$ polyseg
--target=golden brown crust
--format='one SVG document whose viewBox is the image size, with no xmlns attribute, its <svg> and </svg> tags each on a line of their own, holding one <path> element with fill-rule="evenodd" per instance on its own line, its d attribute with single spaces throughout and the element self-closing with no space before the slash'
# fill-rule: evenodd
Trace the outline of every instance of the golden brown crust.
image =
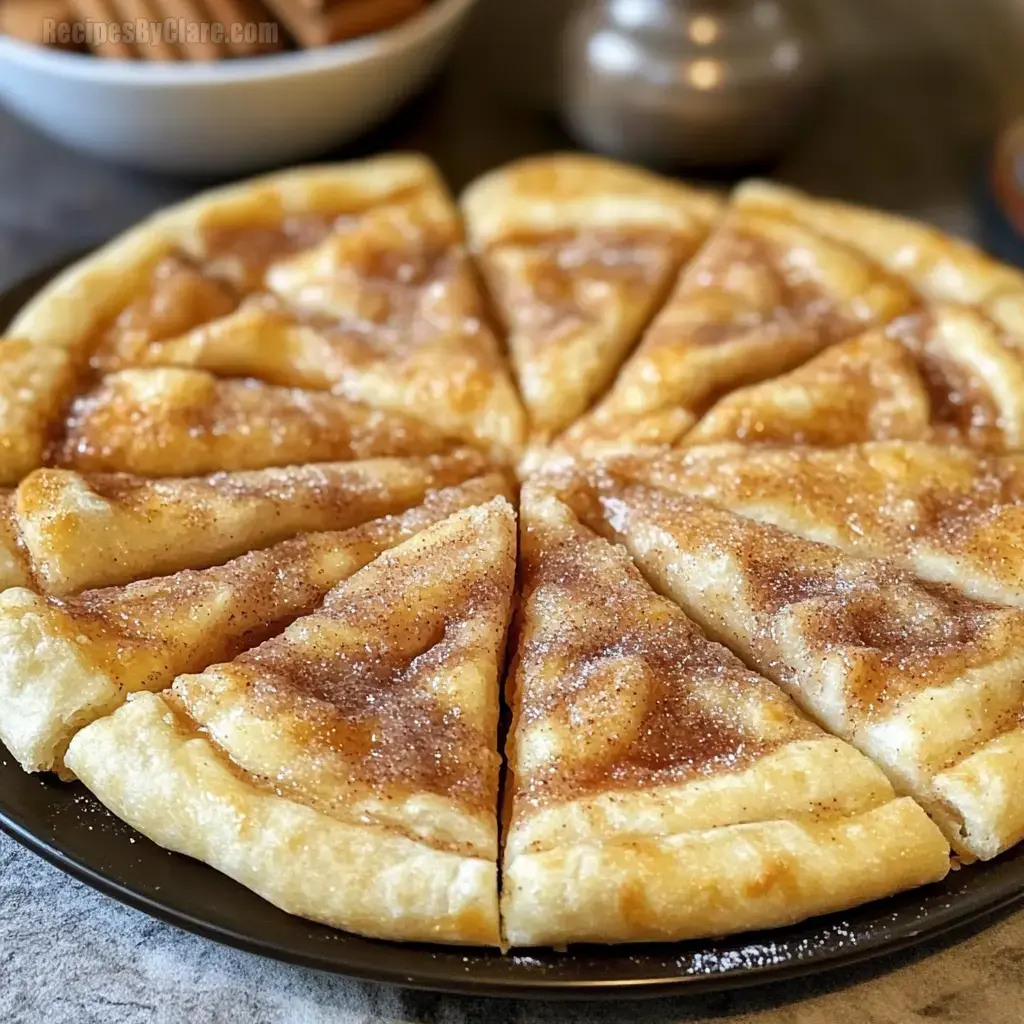
<svg viewBox="0 0 1024 1024">
<path fill-rule="evenodd" d="M 657 316 L 605 399 L 566 433 L 563 444 L 572 448 L 604 447 L 617 433 L 646 434 L 649 441 L 670 445 L 680 436 L 669 418 L 670 433 L 659 435 L 655 425 L 666 422 L 666 414 L 680 409 L 691 415 L 701 413 L 717 396 L 733 388 L 788 371 L 832 344 L 909 311 L 916 299 L 909 287 L 854 249 L 819 234 L 780 212 L 764 212 L 735 201 L 720 225 L 687 268 L 667 304 Z"/>
<path fill-rule="evenodd" d="M 253 381 L 220 380 L 202 371 L 164 368 L 121 371 L 104 378 L 94 390 L 78 398 L 71 409 L 64 438 L 55 454 L 55 464 L 83 472 L 124 472 L 147 477 L 193 476 L 223 471 L 246 470 L 313 462 L 431 454 L 451 449 L 454 443 L 422 422 L 353 402 L 339 396 L 269 386 Z"/>
<path fill-rule="evenodd" d="M 724 648 L 704 640 L 697 629 L 671 603 L 657 597 L 643 581 L 623 550 L 608 544 L 579 523 L 553 496 L 528 483 L 522 495 L 524 533 L 521 540 L 522 613 L 512 686 L 518 708 L 518 728 L 514 736 L 517 819 L 546 805 L 617 788 L 627 791 L 683 783 L 695 777 L 741 769 L 773 751 L 783 741 L 805 738 L 815 732 L 776 688 L 748 671 Z"/>
<path fill-rule="evenodd" d="M 763 383 L 734 391 L 719 401 L 682 441 L 685 446 L 733 441 L 749 444 L 801 444 L 828 446 L 894 439 L 951 442 L 994 451 L 1019 449 L 1024 441 L 1024 361 L 1015 341 L 998 330 L 989 318 L 964 306 L 942 306 L 897 320 L 886 330 L 878 330 L 832 346 L 794 371 Z"/>
<path fill-rule="evenodd" d="M 438 185 L 437 174 L 431 164 L 420 156 L 399 154 L 346 164 L 312 166 L 268 175 L 213 190 L 158 213 L 66 271 L 35 296 L 10 325 L 11 335 L 77 349 L 86 348 L 136 297 L 145 294 L 151 274 L 162 259 L 179 251 L 208 265 L 213 277 L 247 287 L 261 280 L 265 265 L 280 252 L 304 248 L 324 233 L 323 225 L 337 217 L 357 215 L 397 196 Z"/>
<path fill-rule="evenodd" d="M 572 942 L 675 941 L 778 926 L 849 907 L 942 878 L 948 872 L 948 855 L 939 833 L 917 805 L 908 799 L 892 799 L 858 815 L 822 819 L 769 821 L 661 836 L 624 836 L 599 843 L 565 846 L 519 856 L 504 868 L 501 916 L 509 945 L 562 945 Z"/>
<path fill-rule="evenodd" d="M 785 688 L 830 731 L 850 741 L 884 768 L 898 789 L 915 797 L 933 816 L 962 856 L 989 858 L 1006 849 L 992 842 L 994 835 L 1019 837 L 1001 809 L 993 819 L 977 798 L 944 798 L 935 780 L 999 736 L 1019 731 L 1024 708 L 1024 612 L 973 602 L 946 585 L 923 584 L 887 563 L 856 558 L 714 507 L 706 502 L 647 488 L 598 481 L 603 521 L 661 592 L 670 594 L 706 631 Z M 989 783 L 1000 790 L 1017 779 L 990 770 Z"/>
<path fill-rule="evenodd" d="M 160 843 L 204 859 L 294 913 L 385 938 L 497 943 L 498 686 L 515 576 L 515 517 L 511 505 L 501 497 L 437 521 L 374 560 L 328 594 L 322 606 L 257 648 L 196 675 L 182 675 L 162 697 L 144 694 L 77 734 L 68 751 L 67 764 L 105 803 Z"/>
<path fill-rule="evenodd" d="M 310 613 L 330 589 L 384 551 L 461 508 L 488 501 L 507 489 L 501 477 L 489 476 L 431 494 L 423 504 L 404 513 L 372 521 L 343 532 L 305 534 L 202 571 L 189 570 L 123 586 L 88 591 L 71 598 L 42 597 L 22 588 L 7 589 L 0 597 L 0 738 L 27 771 L 63 770 L 62 754 L 74 731 L 117 708 L 131 692 L 166 689 L 179 673 L 200 671 L 212 663 L 228 660 L 284 629 L 295 618 Z"/>
<path fill-rule="evenodd" d="M 229 366 L 237 373 L 329 389 L 379 409 L 436 423 L 439 429 L 509 459 L 522 445 L 522 411 L 498 345 L 483 319 L 483 305 L 464 250 L 456 208 L 433 166 L 420 157 L 395 157 L 342 166 L 289 172 L 214 191 L 160 214 L 73 268 L 42 293 L 16 321 L 30 341 L 43 340 L 88 356 L 100 371 L 143 365 Z M 273 310 L 265 319 L 292 340 L 271 359 L 266 358 L 254 310 Z M 77 304 L 81 328 L 70 322 L 70 309 Z M 317 366 L 325 350 L 331 358 Z"/>
<path fill-rule="evenodd" d="M 28 556 L 21 539 L 15 513 L 15 491 L 0 489 L 0 592 L 10 587 L 32 586 L 32 574 Z"/>
<path fill-rule="evenodd" d="M 287 911 L 340 928 L 383 939 L 491 945 L 498 945 L 497 871 L 494 861 L 441 850 L 376 825 L 344 822 L 286 798 L 239 775 L 228 760 L 205 739 L 195 734 L 158 694 L 139 694 L 113 715 L 99 720 L 77 734 L 69 749 L 67 763 L 108 808 L 162 846 L 204 860 Z"/>
<path fill-rule="evenodd" d="M 891 272 L 907 280 L 925 298 L 934 303 L 955 303 L 979 308 L 1008 331 L 1019 336 L 1024 325 L 1024 274 L 988 256 L 971 244 L 946 235 L 934 227 L 907 218 L 833 201 L 816 199 L 789 188 L 765 181 L 748 181 L 737 189 L 736 200 L 749 208 L 789 217 L 860 251 Z"/>
<path fill-rule="evenodd" d="M 0 665 L 0 730 L 26 766 L 57 767 L 69 734 L 101 711 L 80 756 L 106 801 L 164 844 L 205 858 L 288 909 L 375 936 L 497 942 L 495 690 L 511 587 L 510 550 L 489 513 L 454 532 L 431 570 L 416 543 L 395 559 L 378 553 L 445 510 L 510 492 L 488 459 L 545 478 L 526 487 L 519 653 L 508 687 L 516 713 L 511 743 L 504 903 L 511 942 L 674 938 L 783 923 L 942 876 L 947 852 L 933 824 L 861 753 L 806 721 L 769 677 L 916 795 L 963 856 L 991 857 L 1024 837 L 1021 614 L 1024 585 L 1024 275 L 924 226 L 752 181 L 726 200 L 596 157 L 559 154 L 520 161 L 474 182 L 458 210 L 431 163 L 413 155 L 285 172 L 207 193 L 154 217 L 62 275 L 18 316 L 0 350 L 0 489 L 0 579 Z M 659 486 L 693 529 L 609 522 L 603 500 L 636 495 Z M 681 586 L 673 558 L 693 569 L 695 624 L 638 576 L 623 540 L 665 592 Z M 341 561 L 297 533 L 354 529 Z M 319 609 L 311 607 L 332 570 L 343 575 L 375 557 Z M 118 708 L 126 690 L 165 685 L 182 667 L 203 672 Z M 270 573 L 264 602 L 231 572 Z M 704 635 L 729 642 L 762 677 Z M 290 566 L 273 577 L 274 544 Z M 892 560 L 867 569 L 848 554 Z M 456 498 L 432 492 L 469 480 Z M 507 360 L 490 317 L 508 333 Z M 854 836 L 875 855 L 858 862 Z M 11 711 L 13 691 L 33 698 Z"/>
<path fill-rule="evenodd" d="M 878 442 L 829 450 L 799 447 L 750 449 L 734 445 L 696 447 L 678 452 L 623 455 L 604 460 L 608 470 L 618 476 L 683 494 L 701 497 L 746 516 L 858 555 L 893 559 L 923 579 L 952 585 L 973 598 L 1024 606 L 1024 558 L 1019 541 L 1024 525 L 1024 457 L 984 455 L 965 448 L 914 442 Z"/>
<path fill-rule="evenodd" d="M 746 444 L 776 444 L 830 446 L 887 439 L 928 440 L 931 416 L 928 392 L 909 351 L 880 330 L 837 344 L 791 372 L 762 383 L 732 391 L 714 405 L 680 442 L 685 447 L 736 441 Z"/>
<path fill-rule="evenodd" d="M 496 752 L 498 683 L 513 586 L 515 537 L 512 507 L 501 499 L 455 514 L 387 552 L 327 595 L 322 607 L 262 645 L 200 675 L 179 677 L 171 692 L 174 700 L 239 766 L 257 778 L 272 780 L 278 791 L 343 820 L 371 819 L 438 845 L 493 858 L 496 854 L 495 810 L 499 760 Z"/>
<path fill-rule="evenodd" d="M 507 753 L 511 771 L 511 820 L 506 839 L 502 912 L 506 940 L 511 944 L 672 940 L 789 922 L 940 878 L 948 869 L 948 848 L 937 829 L 911 800 L 897 800 L 884 777 L 848 745 L 831 739 L 804 719 L 779 689 L 702 635 L 677 607 L 652 592 L 623 551 L 590 531 L 543 484 L 527 483 L 522 494 L 523 604 L 511 684 L 514 719 Z"/>
<path fill-rule="evenodd" d="M 556 234 L 585 226 L 608 228 L 658 223 L 668 230 L 692 231 L 696 220 L 709 225 L 720 215 L 723 203 L 716 195 L 681 184 L 633 166 L 581 153 L 557 153 L 520 159 L 484 176 L 470 185 L 460 201 L 467 214 L 467 228 L 474 246 L 481 249 L 523 235 Z"/>
<path fill-rule="evenodd" d="M 270 384 L 326 390 L 391 411 L 423 417 L 444 430 L 508 457 L 521 444 L 521 411 L 496 342 L 484 324 L 479 302 L 463 261 L 437 257 L 424 270 L 410 263 L 411 284 L 394 284 L 395 297 L 382 285 L 377 292 L 354 296 L 359 309 L 301 310 L 268 293 L 251 297 L 223 316 L 203 322 L 186 332 L 145 342 L 122 342 L 115 352 L 100 353 L 96 361 L 105 369 L 139 366 L 171 366 L 197 368 L 228 377 L 251 377 Z M 325 282 L 310 284 L 315 269 L 303 271 L 292 285 L 295 301 L 310 301 L 315 289 L 342 291 L 343 284 L 329 275 L 331 260 L 343 267 L 346 254 L 337 252 L 319 271 Z M 389 272 L 400 275 L 404 263 Z"/>
<path fill-rule="evenodd" d="M 633 168 L 589 156 L 561 154 L 520 161 L 487 174 L 469 187 L 461 200 L 470 242 L 507 332 L 510 354 L 529 413 L 533 441 L 546 441 L 570 424 L 605 389 L 649 318 L 662 301 L 679 267 L 697 249 L 721 209 L 716 198 Z"/>
<path fill-rule="evenodd" d="M 25 339 L 8 337 L 0 339 L 0 486 L 15 486 L 25 475 L 42 464 L 52 432 L 59 424 L 59 418 L 70 398 L 77 379 L 76 360 L 65 350 L 56 346 L 35 344 Z"/>
<path fill-rule="evenodd" d="M 913 355 L 930 399 L 932 439 L 996 451 L 1015 451 L 1024 447 L 1024 362 L 1019 341 L 978 310 L 963 306 L 937 305 L 924 313 L 892 324 L 892 334 Z"/>
<path fill-rule="evenodd" d="M 25 479 L 14 495 L 13 523 L 36 585 L 45 592 L 60 595 L 192 568 L 204 568 L 302 532 L 345 528 L 419 504 L 432 489 L 459 483 L 486 470 L 486 459 L 472 451 L 447 456 L 299 466 L 196 478 L 155 481 L 120 474 L 84 476 L 64 470 L 38 470 Z"/>
<path fill-rule="evenodd" d="M 160 260 L 152 270 L 143 290 L 124 307 L 110 325 L 100 334 L 90 355 L 92 369 L 106 372 L 143 362 L 148 351 L 202 324 L 228 316 L 238 305 L 240 295 L 232 284 L 209 274 L 182 253 L 175 252 Z"/>
</svg>

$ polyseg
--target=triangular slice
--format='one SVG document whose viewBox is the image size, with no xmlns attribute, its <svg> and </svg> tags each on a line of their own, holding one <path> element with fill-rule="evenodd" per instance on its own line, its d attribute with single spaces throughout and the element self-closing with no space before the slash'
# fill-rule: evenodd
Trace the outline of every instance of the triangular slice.
<svg viewBox="0 0 1024 1024">
<path fill-rule="evenodd" d="M 14 486 L 28 473 L 42 464 L 52 430 L 71 396 L 77 375 L 73 354 L 61 347 L 11 338 L 0 338 L 0 486 Z"/>
<path fill-rule="evenodd" d="M 80 731 L 70 744 L 65 763 L 110 809 L 161 845 L 203 859 L 289 912 L 379 938 L 498 945 L 497 882 L 498 717 L 499 683 L 515 573 L 515 516 L 506 500 L 459 512 L 382 555 L 329 594 L 322 608 L 236 660 L 178 680 L 164 695 L 138 694 L 114 714 Z"/>
<path fill-rule="evenodd" d="M 299 167 L 205 191 L 180 204 L 161 210 L 58 275 L 17 314 L 10 327 L 10 334 L 83 352 L 138 353 L 150 342 L 174 337 L 215 318 L 227 315 L 244 295 L 266 289 L 266 271 L 271 264 L 321 243 L 335 225 L 350 225 L 360 214 L 405 193 L 414 193 L 424 185 L 424 159 L 402 153 L 367 160 Z"/>
<path fill-rule="evenodd" d="M 950 236 L 931 225 L 884 212 L 812 197 L 773 182 L 753 180 L 743 183 L 737 190 L 737 197 L 746 207 L 797 220 L 815 231 L 856 249 L 908 282 L 932 303 L 956 303 L 976 307 L 1014 336 L 1024 336 L 1024 271 L 996 260 L 969 243 Z"/>
<path fill-rule="evenodd" d="M 608 486 L 600 496 L 606 522 L 659 590 L 669 595 L 706 630 L 783 687 L 827 728 L 857 746 L 885 770 L 899 791 L 910 793 L 926 808 L 962 857 L 990 859 L 1024 838 L 1024 725 L 1024 611 L 973 602 L 946 585 L 923 584 L 885 562 L 857 558 L 716 508 L 705 502 L 647 488 Z"/>
<path fill-rule="evenodd" d="M 749 444 L 801 444 L 831 446 L 886 439 L 928 440 L 930 434 L 931 412 L 928 390 L 910 353 L 899 342 L 879 330 L 834 345 L 799 368 L 775 379 L 733 391 L 719 401 L 681 441 L 683 447 L 733 441 Z"/>
<path fill-rule="evenodd" d="M 92 361 L 104 374 L 132 367 L 155 366 L 172 366 L 205 370 L 218 376 L 252 378 L 277 386 L 330 390 L 345 372 L 343 352 L 332 343 L 331 331 L 339 328 L 328 320 L 300 319 L 279 300 L 268 294 L 260 293 L 245 299 L 238 307 L 187 332 L 165 339 L 146 340 L 144 344 L 130 347 L 123 342 L 113 353 L 101 348 Z"/>
<path fill-rule="evenodd" d="M 352 400 L 435 423 L 440 430 L 508 457 L 522 442 L 522 410 L 496 341 L 483 318 L 483 306 L 463 244 L 456 209 L 433 165 L 421 158 L 407 157 L 392 170 L 401 170 L 392 189 L 354 189 L 346 205 L 303 240 L 273 248 L 274 227 L 265 225 L 262 243 L 252 236 L 247 247 L 234 240 L 230 252 L 248 248 L 270 253 L 258 273 L 232 274 L 238 287 L 256 288 L 254 299 L 173 335 L 146 337 L 121 331 L 97 351 L 95 363 L 107 369 L 138 365 L 190 366 L 292 386 L 334 389 Z M 225 272 L 218 264 L 225 242 L 207 229 L 193 253 L 200 266 Z M 344 182 L 345 169 L 336 169 L 337 184 Z M 351 168 L 365 175 L 366 166 Z"/>
<path fill-rule="evenodd" d="M 41 596 L 20 587 L 0 593 L 0 738 L 26 771 L 63 770 L 63 753 L 74 732 L 117 708 L 131 692 L 164 690 L 180 673 L 200 671 L 215 662 L 224 661 L 281 631 L 289 622 L 312 611 L 328 591 L 384 551 L 459 509 L 486 502 L 506 490 L 502 477 L 491 476 L 433 494 L 421 505 L 403 514 L 376 520 L 344 532 L 305 534 L 218 566 L 85 593 L 66 599 Z"/>
<path fill-rule="evenodd" d="M 588 156 L 562 154 L 521 160 L 491 173 L 471 185 L 461 200 L 469 239 L 508 335 L 508 346 L 528 412 L 533 441 L 543 442 L 569 425 L 604 391 L 667 292 L 681 264 L 697 250 L 723 205 L 712 196 L 631 167 Z"/>
<path fill-rule="evenodd" d="M 707 498 L 715 504 L 811 540 L 827 543 L 857 555 L 892 559 L 925 580 L 952 584 L 971 598 L 1024 607 L 1024 464 L 1024 455 L 982 455 L 969 449 L 924 443 L 879 442 L 827 450 L 808 448 L 751 449 L 729 445 L 700 447 L 647 458 L 619 456 L 605 464 L 617 475 L 674 492 Z"/>
<path fill-rule="evenodd" d="M 505 840 L 502 907 L 506 941 L 513 945 L 684 939 L 775 926 L 860 903 L 945 876 L 949 849 L 937 828 L 912 800 L 897 798 L 883 773 L 850 746 L 815 727 L 777 686 L 748 669 L 725 648 L 706 639 L 675 604 L 657 595 L 641 577 L 624 550 L 592 533 L 552 494 L 533 482 L 523 489 L 521 546 L 523 590 L 518 642 L 511 685 L 514 716 L 509 750 L 511 817 Z"/>
<path fill-rule="evenodd" d="M 928 312 L 899 319 L 885 332 L 877 330 L 834 346 L 785 376 L 733 392 L 719 401 L 683 440 L 684 446 L 722 442 L 834 445 L 893 439 L 950 441 L 990 450 L 1016 449 L 1024 445 L 1024 359 L 1021 352 L 983 315 L 966 307 L 940 306 Z"/>
<path fill-rule="evenodd" d="M 635 354 L 623 368 L 608 396 L 590 414 L 566 432 L 565 444 L 574 448 L 616 447 L 625 441 L 659 444 L 674 444 L 719 394 L 791 370 L 830 345 L 907 312 L 916 300 L 912 289 L 853 248 L 828 238 L 781 213 L 748 208 L 741 196 L 734 200 L 725 219 L 682 275 L 673 295 L 649 328 Z"/>
<path fill-rule="evenodd" d="M 201 569 L 306 531 L 342 529 L 419 504 L 430 490 L 459 483 L 486 471 L 486 459 L 471 451 L 444 456 L 322 464 L 156 481 L 120 474 L 81 475 L 65 470 L 41 469 L 29 475 L 9 500 L 8 528 L 0 532 L 11 544 L 11 577 L 20 570 L 40 590 L 57 596 L 187 569 Z"/>
<path fill-rule="evenodd" d="M 56 464 L 83 472 L 125 472 L 148 477 L 186 476 L 314 462 L 430 454 L 450 450 L 454 444 L 427 424 L 396 414 L 384 412 L 329 394 L 268 386 L 253 380 L 220 380 L 203 371 L 163 368 L 122 371 L 104 378 L 94 390 L 74 400 L 63 441 L 54 455 Z"/>
</svg>

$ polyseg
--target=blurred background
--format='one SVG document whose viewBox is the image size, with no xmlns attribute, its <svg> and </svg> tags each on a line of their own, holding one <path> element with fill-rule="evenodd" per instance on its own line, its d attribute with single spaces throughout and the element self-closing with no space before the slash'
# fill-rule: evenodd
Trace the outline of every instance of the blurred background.
<svg viewBox="0 0 1024 1024">
<path fill-rule="evenodd" d="M 681 176 L 726 184 L 752 172 L 773 176 L 812 191 L 920 216 L 954 233 L 981 239 L 1010 258 L 1018 255 L 1011 196 L 991 197 L 992 162 L 1001 151 L 1010 190 L 1016 189 L 1018 165 L 1012 128 L 1024 109 L 1024 0 L 693 0 L 477 0 L 460 26 L 452 49 L 424 89 L 383 122 L 342 145 L 324 137 L 315 159 L 336 159 L 394 148 L 419 148 L 437 158 L 454 189 L 490 167 L 526 153 L 580 145 L 666 166 Z M 134 170 L 74 151 L 0 107 L 0 286 L 70 252 L 101 242 L 156 207 L 178 199 L 224 175 Z M 24 43 L 14 61 L 0 47 L 0 98 L 22 72 Z M 250 115 L 257 132 L 285 114 L 265 102 Z M 317 104 L 359 104 L 359 88 L 318 95 Z M 236 66 L 299 59 L 302 53 L 235 61 Z M 748 140 L 747 151 L 729 151 L 728 139 Z"/>
</svg>

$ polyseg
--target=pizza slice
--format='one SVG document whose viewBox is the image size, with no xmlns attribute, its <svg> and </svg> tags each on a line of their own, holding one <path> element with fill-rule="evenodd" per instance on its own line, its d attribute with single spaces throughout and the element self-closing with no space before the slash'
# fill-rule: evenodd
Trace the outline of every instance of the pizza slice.
<svg viewBox="0 0 1024 1024">
<path fill-rule="evenodd" d="M 995 260 L 970 243 L 951 237 L 932 226 L 896 215 L 829 200 L 818 199 L 773 182 L 753 180 L 740 185 L 736 194 L 746 207 L 797 221 L 818 233 L 852 247 L 905 280 L 930 303 L 954 303 L 977 308 L 1014 337 L 1024 337 L 1024 272 Z"/>
<path fill-rule="evenodd" d="M 169 368 L 127 370 L 104 377 L 95 389 L 75 400 L 54 458 L 55 464 L 83 472 L 124 472 L 153 477 L 199 475 L 224 470 L 243 470 L 312 462 L 430 454 L 451 449 L 454 442 L 426 424 L 397 414 L 385 412 L 329 394 L 269 386 L 253 380 L 220 380 L 203 371 Z"/>
<path fill-rule="evenodd" d="M 463 243 L 457 211 L 434 167 L 425 158 L 405 157 L 394 189 L 366 188 L 359 199 L 353 173 L 367 170 L 361 165 L 335 169 L 335 186 L 349 180 L 355 188 L 348 202 L 302 231 L 284 219 L 276 228 L 252 211 L 218 212 L 216 204 L 202 216 L 190 248 L 189 258 L 208 276 L 222 276 L 237 297 L 217 314 L 189 323 L 180 332 L 117 330 L 99 345 L 93 362 L 104 371 L 140 365 L 184 366 L 261 379 L 269 383 L 333 390 L 350 400 L 433 423 L 441 430 L 509 459 L 522 444 L 523 412 L 497 342 L 485 321 L 483 305 Z"/>
<path fill-rule="evenodd" d="M 116 350 L 99 350 L 93 362 L 102 373 L 112 373 L 127 368 L 165 366 L 205 370 L 219 377 L 256 379 L 277 386 L 330 390 L 346 371 L 343 343 L 335 344 L 331 332 L 341 333 L 327 318 L 299 317 L 282 302 L 268 293 L 259 293 L 247 297 L 224 315 L 201 323 L 190 330 L 165 338 L 149 338 L 139 346 L 120 341 Z"/>
<path fill-rule="evenodd" d="M 907 442 L 879 442 L 833 449 L 793 448 L 751 449 L 733 445 L 699 447 L 651 456 L 620 456 L 604 461 L 610 472 L 622 478 L 709 500 L 717 505 L 805 538 L 832 545 L 856 555 L 891 559 L 927 581 L 951 584 L 971 598 L 1024 607 L 1024 554 L 1019 539 L 1024 533 L 1024 455 L 985 455 L 963 447 Z"/>
<path fill-rule="evenodd" d="M 715 197 L 638 169 L 589 156 L 561 154 L 522 160 L 488 174 L 470 186 L 461 200 L 470 243 L 507 335 L 509 351 L 529 415 L 532 440 L 543 443 L 569 425 L 603 393 L 656 309 L 663 301 L 681 266 L 698 248 L 722 208 Z"/>
<path fill-rule="evenodd" d="M 750 207 L 740 192 L 718 228 L 682 274 L 672 296 L 650 326 L 636 352 L 624 366 L 607 397 L 564 434 L 564 445 L 573 449 L 615 448 L 627 443 L 674 444 L 715 400 L 729 390 L 789 371 L 833 344 L 906 313 L 917 300 L 911 288 L 855 249 L 819 233 L 783 213 Z"/>
<path fill-rule="evenodd" d="M 515 517 L 511 506 L 501 498 L 451 516 L 380 556 L 330 593 L 319 610 L 234 661 L 181 677 L 164 694 L 139 693 L 114 713 L 77 733 L 66 754 L 67 765 L 112 811 L 164 847 L 202 859 L 291 913 L 378 938 L 491 945 L 499 944 L 497 885 L 498 693 L 515 573 Z"/>
<path fill-rule="evenodd" d="M 0 486 L 14 486 L 28 473 L 42 464 L 54 428 L 71 397 L 77 378 L 75 359 L 72 353 L 58 346 L 38 344 L 12 337 L 0 338 Z"/>
<path fill-rule="evenodd" d="M 963 859 L 990 859 L 1024 838 L 1024 807 L 1018 797 L 1024 778 L 1024 611 L 973 602 L 947 585 L 926 584 L 885 562 L 857 558 L 717 508 L 702 501 L 638 486 L 608 487 L 600 495 L 605 521 L 658 590 L 669 595 L 710 634 L 783 687 L 828 730 L 852 743 L 882 767 L 900 792 L 910 793 L 929 812 Z"/>
<path fill-rule="evenodd" d="M 462 508 L 490 500 L 505 489 L 500 477 L 489 477 L 431 494 L 425 503 L 402 514 L 379 519 L 342 532 L 304 534 L 217 566 L 59 598 L 42 596 L 21 587 L 0 593 L 0 738 L 26 771 L 63 771 L 63 753 L 75 731 L 118 708 L 131 692 L 164 690 L 180 673 L 195 672 L 230 658 L 281 631 L 291 621 L 312 611 L 332 587 L 391 547 Z"/>
<path fill-rule="evenodd" d="M 706 639 L 675 604 L 657 595 L 638 573 L 625 550 L 592 533 L 551 490 L 534 481 L 523 488 L 521 550 L 522 599 L 510 695 L 514 715 L 508 748 L 510 813 L 504 848 L 502 910 L 506 941 L 511 945 L 686 939 L 779 925 L 846 907 L 943 877 L 948 869 L 948 847 L 938 829 L 911 799 L 896 797 L 885 775 L 847 743 L 827 735 L 805 718 L 780 688 L 746 667 L 725 648 Z"/>
<path fill-rule="evenodd" d="M 720 400 L 683 439 L 686 446 L 722 442 L 833 445 L 892 439 L 946 441 L 991 450 L 1019 449 L 1024 443 L 1024 353 L 985 316 L 967 307 L 947 305 L 897 320 L 886 331 L 876 330 L 832 347 L 787 375 L 733 392 Z"/>
<path fill-rule="evenodd" d="M 367 160 L 308 166 L 262 176 L 204 192 L 181 204 L 160 211 L 57 276 L 22 309 L 11 324 L 10 334 L 28 340 L 61 346 L 105 360 L 133 360 L 149 343 L 175 337 L 211 320 L 229 314 L 244 296 L 267 291 L 267 268 L 291 256 L 317 247 L 335 228 L 348 229 L 369 211 L 422 194 L 437 177 L 429 163 L 416 155 L 396 154 Z"/>
<path fill-rule="evenodd" d="M 307 531 L 346 529 L 371 519 L 404 510 L 423 501 L 431 490 L 463 482 L 486 471 L 486 459 L 472 451 L 444 456 L 313 465 L 155 481 L 122 474 L 83 475 L 63 470 L 41 469 L 28 476 L 9 499 L 8 515 L 0 518 L 0 539 L 11 554 L 13 585 L 30 584 L 45 593 L 62 596 L 85 589 L 115 585 L 186 569 L 201 569 Z"/>
<path fill-rule="evenodd" d="M 788 374 L 732 392 L 717 402 L 681 440 L 681 447 L 734 441 L 746 444 L 778 444 L 828 446 L 887 439 L 929 440 L 932 409 L 928 389 L 911 354 L 900 343 L 882 331 L 874 331 L 834 345 Z"/>
</svg>

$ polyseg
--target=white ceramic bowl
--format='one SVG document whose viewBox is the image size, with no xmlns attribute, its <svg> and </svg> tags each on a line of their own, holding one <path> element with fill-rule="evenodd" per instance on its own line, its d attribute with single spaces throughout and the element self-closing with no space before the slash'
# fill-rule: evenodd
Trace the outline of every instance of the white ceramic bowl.
<svg viewBox="0 0 1024 1024">
<path fill-rule="evenodd" d="M 0 36 L 0 99 L 18 116 L 67 145 L 127 165 L 169 173 L 234 174 L 292 162 L 349 139 L 386 116 L 423 84 L 445 55 L 474 0 L 433 0 L 421 14 L 383 33 L 319 49 L 210 63 L 159 63 L 115 61 L 38 47 Z"/>
</svg>

